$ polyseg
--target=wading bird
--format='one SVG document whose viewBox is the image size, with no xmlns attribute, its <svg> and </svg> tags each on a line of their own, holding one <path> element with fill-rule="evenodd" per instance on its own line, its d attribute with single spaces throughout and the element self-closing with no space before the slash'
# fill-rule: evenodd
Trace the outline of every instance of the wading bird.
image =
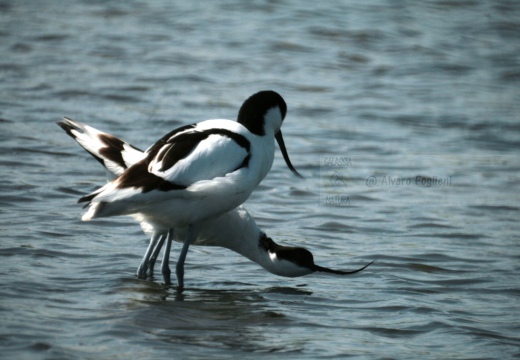
<svg viewBox="0 0 520 360">
<path fill-rule="evenodd" d="M 282 276 L 293 277 L 301 276 L 316 272 L 323 272 L 343 275 L 356 273 L 364 269 L 372 263 L 353 271 L 343 271 L 326 268 L 315 264 L 312 253 L 304 248 L 284 246 L 277 244 L 260 229 L 253 218 L 242 205 L 217 217 L 201 222 L 194 233 L 193 245 L 204 246 L 218 246 L 227 248 L 257 263 L 271 273 Z M 120 176 L 132 165 L 145 159 L 146 153 L 136 147 L 113 136 L 71 119 L 66 118 L 57 124 L 107 169 L 109 179 Z M 137 272 L 139 278 L 153 277 L 153 270 L 157 257 L 167 238 L 182 242 L 189 227 L 185 226 L 152 237 L 150 243 Z M 164 282 L 168 284 L 170 272 L 169 265 L 170 241 L 167 245 L 163 255 L 162 270 Z M 145 233 L 154 233 L 154 226 L 136 215 L 131 215 L 139 221 Z"/>
</svg>

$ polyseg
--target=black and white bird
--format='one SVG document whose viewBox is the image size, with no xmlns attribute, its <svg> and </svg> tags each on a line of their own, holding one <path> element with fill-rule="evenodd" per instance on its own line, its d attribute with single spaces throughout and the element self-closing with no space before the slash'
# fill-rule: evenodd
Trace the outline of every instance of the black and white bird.
<svg viewBox="0 0 520 360">
<path fill-rule="evenodd" d="M 268 271 L 279 276 L 296 277 L 318 272 L 332 273 L 341 275 L 357 273 L 372 263 L 353 271 L 343 271 L 326 268 L 315 264 L 312 253 L 304 248 L 284 246 L 277 244 L 260 229 L 254 219 L 244 207 L 240 206 L 214 218 L 201 222 L 194 232 L 193 245 L 202 246 L 217 246 L 229 249 L 257 263 Z M 143 160 L 146 156 L 145 152 L 113 136 L 71 119 L 66 118 L 57 124 L 64 130 L 107 169 L 109 179 L 119 176 L 135 163 Z M 138 277 L 153 277 L 153 270 L 158 254 L 166 241 L 167 247 L 164 252 L 162 264 L 162 272 L 166 283 L 169 279 L 169 261 L 170 245 L 166 238 L 177 241 L 182 243 L 188 230 L 187 226 L 176 227 L 175 232 L 169 230 L 168 235 L 163 234 L 153 237 L 138 270 Z M 144 231 L 153 234 L 155 230 L 153 225 L 134 216 L 139 220 Z"/>
<path fill-rule="evenodd" d="M 152 243 L 175 228 L 187 226 L 188 229 L 176 268 L 179 290 L 182 291 L 184 283 L 184 264 L 188 249 L 193 240 L 196 225 L 233 209 L 245 202 L 252 192 L 271 169 L 274 157 L 274 143 L 276 138 L 287 165 L 296 175 L 300 176 L 290 162 L 280 129 L 287 111 L 285 100 L 275 91 L 261 91 L 248 98 L 240 108 L 237 121 L 220 119 L 208 120 L 178 128 L 167 134 L 145 151 L 144 158 L 130 166 L 118 177 L 94 192 L 81 198 L 78 202 L 87 202 L 88 211 L 81 217 L 85 221 L 108 216 L 131 215 L 153 227 Z"/>
</svg>

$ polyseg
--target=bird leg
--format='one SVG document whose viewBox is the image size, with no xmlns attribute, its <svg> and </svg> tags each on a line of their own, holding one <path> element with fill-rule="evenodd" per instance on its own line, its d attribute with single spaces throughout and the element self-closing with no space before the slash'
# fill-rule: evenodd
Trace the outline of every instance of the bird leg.
<svg viewBox="0 0 520 360">
<path fill-rule="evenodd" d="M 153 251 L 149 260 L 147 276 L 149 277 L 147 278 L 153 278 L 154 269 L 155 263 L 161 250 L 163 245 L 166 238 L 167 237 L 163 234 L 157 243 Z"/>
<path fill-rule="evenodd" d="M 184 264 L 189 247 L 194 238 L 194 230 L 195 226 L 191 223 L 188 227 L 187 233 L 184 242 L 178 261 L 176 267 L 176 272 L 178 283 L 178 292 L 182 293 L 184 289 Z"/>
<path fill-rule="evenodd" d="M 159 239 L 162 235 L 158 233 L 154 233 L 151 238 L 150 243 L 140 264 L 137 270 L 137 277 L 140 279 L 146 279 L 146 274 L 148 267 L 151 255 L 152 255 L 153 250 Z"/>
<path fill-rule="evenodd" d="M 171 280 L 170 276 L 171 272 L 169 266 L 169 260 L 170 252 L 174 234 L 174 229 L 170 228 L 168 232 L 167 238 L 166 241 L 166 247 L 164 252 L 163 257 L 161 268 L 161 273 L 162 271 L 163 278 L 165 285 L 171 285 Z"/>
</svg>

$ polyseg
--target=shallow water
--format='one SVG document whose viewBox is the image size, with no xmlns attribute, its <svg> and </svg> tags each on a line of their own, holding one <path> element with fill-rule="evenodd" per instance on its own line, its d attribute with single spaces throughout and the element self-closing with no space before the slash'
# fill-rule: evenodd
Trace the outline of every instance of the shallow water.
<svg viewBox="0 0 520 360">
<path fill-rule="evenodd" d="M 190 357 L 335 358 L 508 358 L 520 356 L 519 280 L 520 121 L 519 83 L 520 79 L 520 5 L 515 1 L 329 2 L 199 2 L 192 4 L 128 1 L 123 4 L 79 1 L 60 2 L 0 1 L 0 167 L 0 260 L 3 276 L 0 285 L 0 345 L 5 358 L 135 358 Z M 293 279 L 275 277 L 242 257 L 223 249 L 191 247 L 186 266 L 187 290 L 180 295 L 156 282 L 139 281 L 133 275 L 148 242 L 137 224 L 123 217 L 83 224 L 77 198 L 104 183 L 104 170 L 54 124 L 63 114 L 113 134 L 143 148 L 176 126 L 210 118 L 234 118 L 242 101 L 257 90 L 270 88 L 282 93 L 289 106 L 283 132 L 293 164 L 307 179 L 294 178 L 277 152 L 273 169 L 245 205 L 263 229 L 279 243 L 303 246 L 311 250 L 320 265 L 352 270 L 376 259 L 371 268 L 350 277 L 315 275 Z M 181 247 L 175 243 L 171 262 Z"/>
</svg>

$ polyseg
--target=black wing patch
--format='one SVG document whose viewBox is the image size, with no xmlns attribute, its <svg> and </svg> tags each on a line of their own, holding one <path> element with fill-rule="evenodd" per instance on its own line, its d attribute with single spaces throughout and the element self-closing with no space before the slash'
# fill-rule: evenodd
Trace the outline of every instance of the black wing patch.
<svg viewBox="0 0 520 360">
<path fill-rule="evenodd" d="M 121 153 L 126 149 L 124 148 L 125 142 L 109 134 L 99 134 L 99 139 L 107 146 L 99 149 L 99 154 L 106 158 L 106 159 L 115 163 L 124 169 L 128 168 Z M 126 144 L 136 150 L 141 151 L 141 150 L 129 144 Z"/>
<path fill-rule="evenodd" d="M 61 121 L 56 123 L 58 125 L 65 131 L 67 135 L 68 135 L 72 138 L 77 141 L 77 137 L 74 133 L 73 135 L 72 130 L 80 130 L 80 129 L 73 125 L 64 121 Z M 104 160 L 92 152 L 87 149 L 85 149 L 88 153 L 92 155 L 102 166 L 106 167 Z"/>
<path fill-rule="evenodd" d="M 162 161 L 161 171 L 167 170 L 173 166 L 180 160 L 188 156 L 199 143 L 211 135 L 216 134 L 228 137 L 235 141 L 238 145 L 242 147 L 249 153 L 250 150 L 250 143 L 244 136 L 225 129 L 211 129 L 203 131 L 192 131 L 180 133 L 194 127 L 192 124 L 178 129 L 164 137 L 152 146 L 146 159 L 139 162 L 129 168 L 116 180 L 118 184 L 116 188 L 140 188 L 144 194 L 155 189 L 161 191 L 182 190 L 187 188 L 187 186 L 168 181 L 148 171 L 149 162 L 153 160 L 157 162 Z M 248 166 L 250 154 L 248 154 L 237 169 Z M 164 147 L 168 147 L 166 149 L 159 153 Z"/>
<path fill-rule="evenodd" d="M 215 128 L 201 131 L 187 131 L 174 136 L 165 137 L 162 139 L 151 148 L 147 157 L 148 165 L 151 161 L 162 162 L 161 172 L 165 171 L 171 168 L 180 160 L 187 157 L 198 145 L 202 141 L 212 135 L 220 135 L 225 136 L 233 140 L 240 146 L 244 148 L 249 153 L 242 163 L 235 170 L 248 166 L 250 155 L 250 142 L 242 135 L 238 134 L 226 129 Z M 179 133 L 179 130 L 174 133 Z M 158 143 L 161 143 L 159 147 Z"/>
<path fill-rule="evenodd" d="M 95 153 L 84 147 L 84 149 L 96 159 L 99 163 L 105 167 L 107 167 L 106 160 L 114 162 L 123 169 L 127 169 L 127 165 L 123 158 L 122 153 L 125 149 L 124 146 L 125 142 L 109 134 L 101 133 L 98 136 L 99 140 L 107 146 L 98 149 L 99 153 L 102 157 Z M 61 121 L 56 123 L 72 138 L 77 141 L 78 137 L 72 133 L 72 130 L 83 131 L 71 123 Z M 140 152 L 144 152 L 142 150 L 128 143 L 126 145 Z"/>
<path fill-rule="evenodd" d="M 145 160 L 141 160 L 129 168 L 116 180 L 118 184 L 117 187 L 122 189 L 132 187 L 142 189 L 142 194 L 156 189 L 160 191 L 181 190 L 186 189 L 186 186 L 173 183 L 153 174 L 148 172 L 148 166 Z"/>
<path fill-rule="evenodd" d="M 178 128 L 172 131 L 164 136 L 159 140 L 147 151 L 148 155 L 147 154 L 146 161 L 148 165 L 155 157 L 162 147 L 173 140 L 176 136 L 178 134 L 187 130 L 195 128 L 197 124 L 189 124 L 191 125 L 186 125 Z"/>
<path fill-rule="evenodd" d="M 165 180 L 160 177 L 148 172 L 147 165 L 145 160 L 142 160 L 128 168 L 125 172 L 114 181 L 117 181 L 117 188 L 123 189 L 126 188 L 137 188 L 141 190 L 141 193 L 146 193 L 153 190 L 165 191 L 176 190 L 181 190 L 186 188 L 186 186 L 175 184 Z M 95 192 L 79 199 L 77 203 L 87 202 L 91 202 L 100 192 Z"/>
</svg>

